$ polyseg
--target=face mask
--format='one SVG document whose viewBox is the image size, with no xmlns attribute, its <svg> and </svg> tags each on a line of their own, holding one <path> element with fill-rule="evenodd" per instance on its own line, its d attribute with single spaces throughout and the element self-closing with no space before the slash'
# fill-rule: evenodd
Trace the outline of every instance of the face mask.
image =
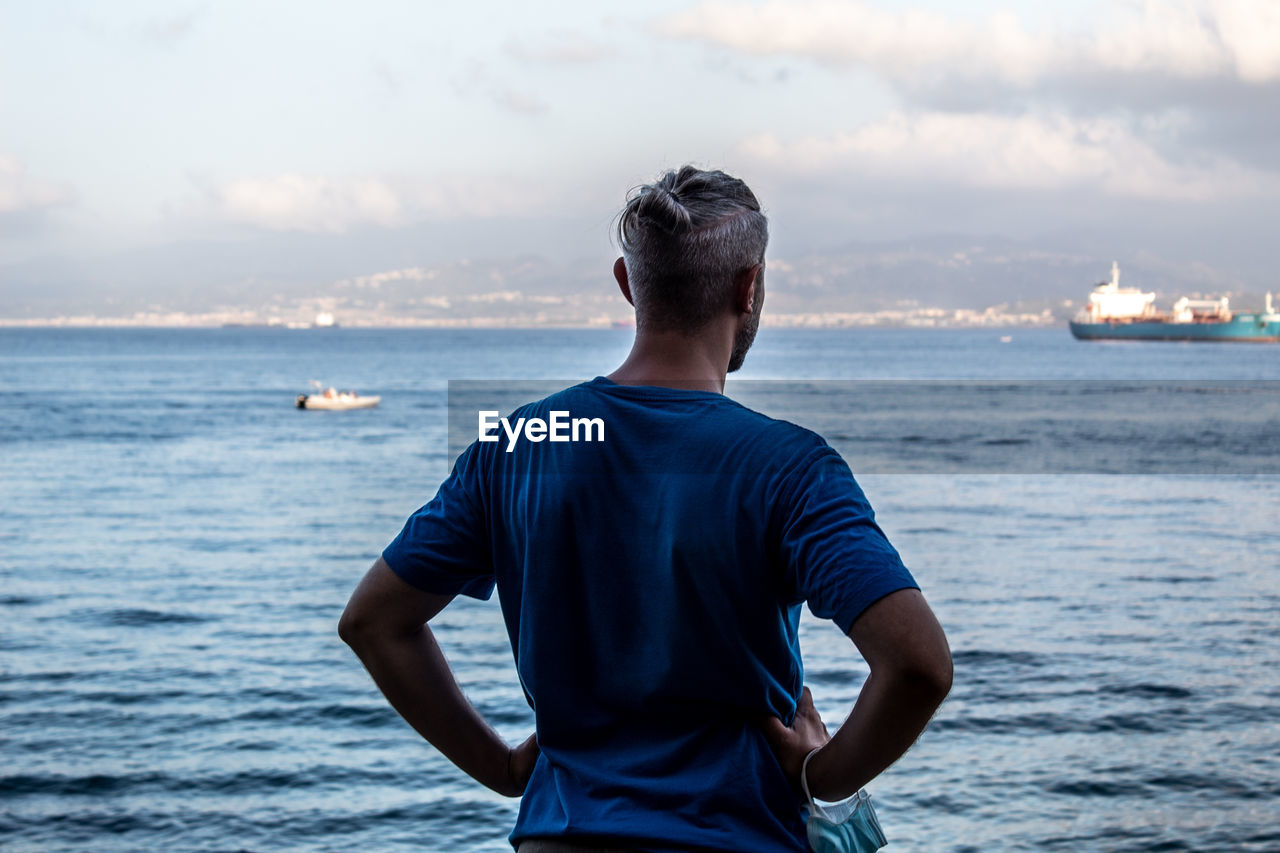
<svg viewBox="0 0 1280 853">
<path fill-rule="evenodd" d="M 835 804 L 819 805 L 810 794 L 805 773 L 811 753 L 806 757 L 802 767 L 801 780 L 809 809 L 806 831 L 811 850 L 815 853 L 873 853 L 886 845 L 887 841 L 871 803 L 869 794 L 863 789 L 847 799 Z"/>
</svg>

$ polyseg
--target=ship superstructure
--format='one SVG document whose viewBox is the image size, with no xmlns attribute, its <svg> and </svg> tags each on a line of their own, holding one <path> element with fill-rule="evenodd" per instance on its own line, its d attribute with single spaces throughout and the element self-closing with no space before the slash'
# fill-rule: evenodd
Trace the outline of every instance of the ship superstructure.
<svg viewBox="0 0 1280 853">
<path fill-rule="evenodd" d="M 1110 281 L 1097 284 L 1090 294 L 1084 313 L 1089 321 L 1096 322 L 1111 320 L 1130 320 L 1156 316 L 1154 305 L 1155 292 L 1144 292 L 1136 288 L 1120 288 L 1119 283 L 1119 272 L 1118 263 L 1113 261 Z"/>
</svg>

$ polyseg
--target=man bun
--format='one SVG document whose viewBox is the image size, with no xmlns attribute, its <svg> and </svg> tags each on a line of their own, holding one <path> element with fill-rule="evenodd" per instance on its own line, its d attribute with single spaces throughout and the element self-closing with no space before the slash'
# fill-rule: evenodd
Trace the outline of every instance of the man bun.
<svg viewBox="0 0 1280 853">
<path fill-rule="evenodd" d="M 687 232 L 693 228 L 693 216 L 673 190 L 664 184 L 675 175 L 669 172 L 658 184 L 642 187 L 635 201 L 635 219 L 637 224 L 658 229 L 668 234 L 675 235 Z"/>
</svg>

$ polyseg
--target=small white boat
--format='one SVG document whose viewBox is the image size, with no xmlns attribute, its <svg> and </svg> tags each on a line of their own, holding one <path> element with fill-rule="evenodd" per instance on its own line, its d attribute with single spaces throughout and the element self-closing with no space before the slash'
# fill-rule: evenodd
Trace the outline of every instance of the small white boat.
<svg viewBox="0 0 1280 853">
<path fill-rule="evenodd" d="M 380 396 L 361 396 L 352 391 L 337 392 L 332 386 L 322 391 L 319 390 L 320 383 L 312 381 L 317 389 L 317 393 L 307 394 L 300 394 L 296 399 L 296 407 L 300 409 L 317 410 L 346 410 L 370 408 L 378 406 L 381 400 Z"/>
</svg>

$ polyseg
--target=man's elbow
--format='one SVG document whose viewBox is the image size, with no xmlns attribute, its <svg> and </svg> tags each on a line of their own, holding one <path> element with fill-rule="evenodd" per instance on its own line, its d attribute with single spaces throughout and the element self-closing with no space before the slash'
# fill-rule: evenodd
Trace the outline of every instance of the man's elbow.
<svg viewBox="0 0 1280 853">
<path fill-rule="evenodd" d="M 901 670 L 900 678 L 906 683 L 921 702 L 939 706 L 948 695 L 952 687 L 954 671 L 952 659 L 949 649 L 944 649 L 912 661 Z"/>
<path fill-rule="evenodd" d="M 417 636 L 424 628 L 423 624 L 415 622 L 408 623 L 394 621 L 394 614 L 389 614 L 369 600 L 355 596 L 348 604 L 338 622 L 337 630 L 340 638 L 358 654 Z"/>
<path fill-rule="evenodd" d="M 372 621 L 366 614 L 361 613 L 358 608 L 349 603 L 339 619 L 337 628 L 339 637 L 349 646 L 356 648 L 366 642 L 372 631 L 373 626 Z"/>
<path fill-rule="evenodd" d="M 930 670 L 928 678 L 938 704 L 940 705 L 950 692 L 953 682 L 954 671 L 952 658 L 949 649 L 938 660 Z"/>
<path fill-rule="evenodd" d="M 951 691 L 953 676 L 953 662 L 948 644 L 939 637 L 939 641 L 908 644 L 895 650 L 894 654 L 878 660 L 869 660 L 872 676 L 882 680 L 897 694 L 914 705 L 936 709 Z"/>
</svg>

